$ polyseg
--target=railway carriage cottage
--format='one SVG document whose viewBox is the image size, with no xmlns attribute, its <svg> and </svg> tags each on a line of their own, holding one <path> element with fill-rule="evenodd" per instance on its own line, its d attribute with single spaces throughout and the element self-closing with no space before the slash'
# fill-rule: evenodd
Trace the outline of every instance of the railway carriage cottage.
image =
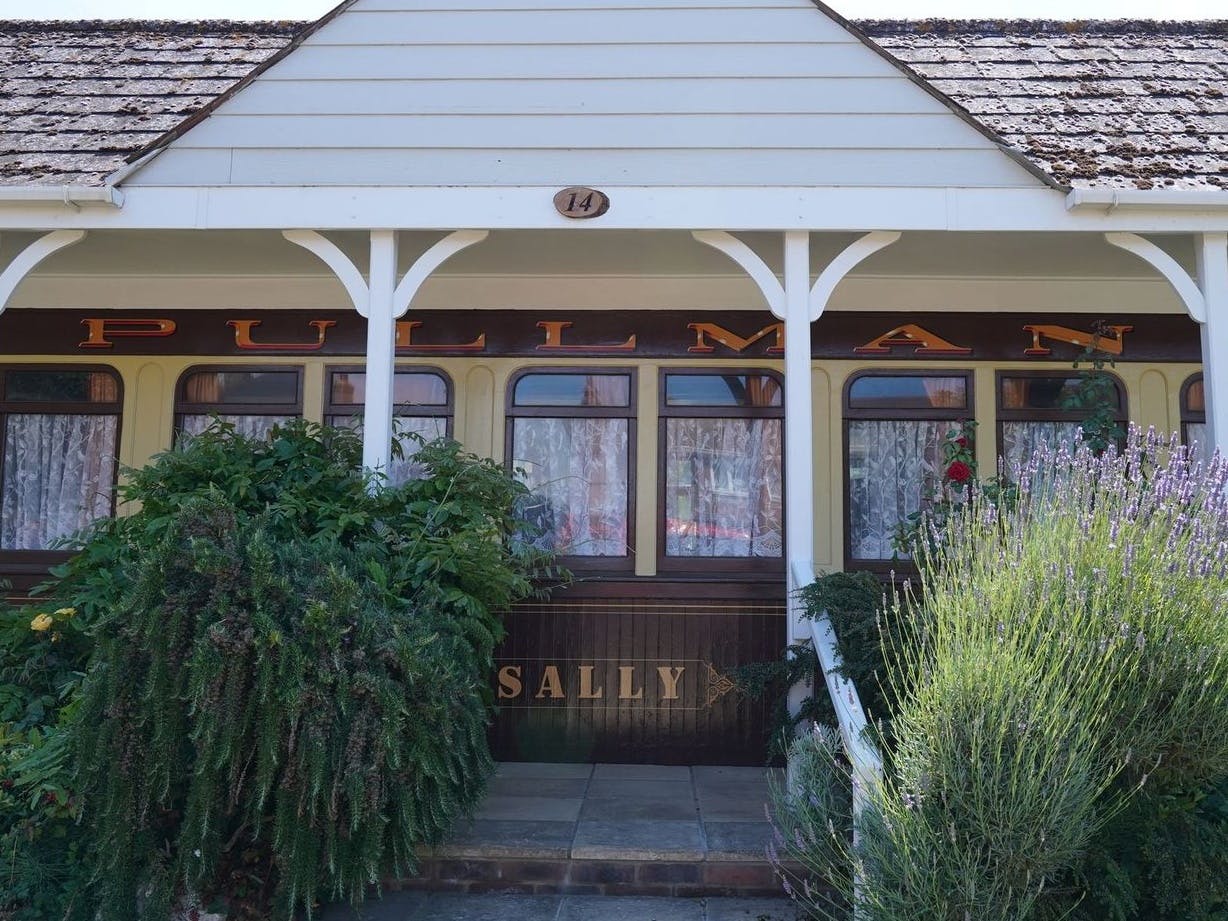
<svg viewBox="0 0 1228 921">
<path fill-rule="evenodd" d="M 892 568 L 892 532 L 935 480 L 942 438 L 963 420 L 976 421 L 975 454 L 983 471 L 1025 455 L 1038 440 L 1072 438 L 1076 423 L 1063 401 L 1077 356 L 1093 341 L 1113 356 L 1119 418 L 1228 448 L 1228 27 L 1221 23 L 851 22 L 812 0 L 348 0 L 314 24 L 2 22 L 0 81 L 0 570 L 20 593 L 57 558 L 56 540 L 113 509 L 119 465 L 137 466 L 219 415 L 254 435 L 289 417 L 363 427 L 365 465 L 399 478 L 414 472 L 390 457 L 394 429 L 451 436 L 527 477 L 551 542 L 578 580 L 546 600 L 511 610 L 494 690 L 503 707 L 493 738 L 502 759 L 762 764 L 766 711 L 735 691 L 729 669 L 780 655 L 787 639 L 812 639 L 788 592 L 824 570 Z"/>
</svg>

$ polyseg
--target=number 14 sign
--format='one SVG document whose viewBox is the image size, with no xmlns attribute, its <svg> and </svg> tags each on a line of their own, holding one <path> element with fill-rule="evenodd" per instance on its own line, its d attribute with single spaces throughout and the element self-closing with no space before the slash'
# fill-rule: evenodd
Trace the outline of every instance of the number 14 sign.
<svg viewBox="0 0 1228 921">
<path fill-rule="evenodd" d="M 557 210 L 564 217 L 575 219 L 589 219 L 599 217 L 609 210 L 610 200 L 606 193 L 586 187 L 569 187 L 558 192 L 554 197 L 554 203 Z"/>
</svg>

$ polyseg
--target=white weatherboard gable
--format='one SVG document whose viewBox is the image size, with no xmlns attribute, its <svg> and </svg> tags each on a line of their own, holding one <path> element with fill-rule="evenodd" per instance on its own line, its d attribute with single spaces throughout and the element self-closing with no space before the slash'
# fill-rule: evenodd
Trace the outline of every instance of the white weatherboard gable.
<svg viewBox="0 0 1228 921">
<path fill-rule="evenodd" d="M 1044 182 L 810 0 L 356 0 L 124 181 L 128 186 L 621 186 L 986 187 L 1037 188 Z"/>
</svg>

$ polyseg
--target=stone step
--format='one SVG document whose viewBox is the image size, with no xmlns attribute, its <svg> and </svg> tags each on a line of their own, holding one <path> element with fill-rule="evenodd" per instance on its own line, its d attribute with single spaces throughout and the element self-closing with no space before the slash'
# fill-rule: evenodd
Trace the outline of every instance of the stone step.
<svg viewBox="0 0 1228 921">
<path fill-rule="evenodd" d="M 469 894 L 415 891 L 411 892 L 387 892 L 381 897 L 373 897 L 357 911 L 344 904 L 326 907 L 319 915 L 320 921 L 803 921 L 807 916 L 798 906 L 783 898 L 675 898 L 624 896 L 490 894 Z"/>
<path fill-rule="evenodd" d="M 390 884 L 408 890 L 537 894 L 666 896 L 692 898 L 708 896 L 778 896 L 782 890 L 773 868 L 766 862 L 689 860 L 685 861 L 596 859 L 533 859 L 517 857 L 488 858 L 429 858 L 422 863 L 418 877 Z"/>
<path fill-rule="evenodd" d="M 423 852 L 419 876 L 396 883 L 405 890 L 547 894 L 693 897 L 716 896 L 779 896 L 783 888 L 765 854 L 772 832 L 765 810 L 771 783 L 767 769 L 739 767 L 688 767 L 604 764 L 595 765 L 507 763 L 499 765 L 487 796 L 472 819 L 461 824 L 444 844 Z"/>
</svg>

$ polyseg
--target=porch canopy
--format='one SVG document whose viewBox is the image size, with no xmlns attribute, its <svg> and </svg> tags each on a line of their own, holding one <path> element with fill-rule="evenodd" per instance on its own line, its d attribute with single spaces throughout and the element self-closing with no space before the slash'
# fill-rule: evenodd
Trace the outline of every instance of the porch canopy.
<svg viewBox="0 0 1228 921">
<path fill-rule="evenodd" d="M 396 320 L 419 307 L 768 308 L 785 323 L 785 366 L 786 386 L 787 561 L 795 584 L 806 580 L 814 558 L 816 477 L 810 325 L 827 310 L 1045 311 L 1186 314 L 1201 326 L 1208 423 L 1216 446 L 1228 451 L 1228 127 L 1228 31 L 1216 24 L 854 24 L 812 0 L 538 0 L 349 0 L 313 24 L 0 24 L 9 60 L 0 147 L 0 308 L 281 307 L 349 304 L 367 319 L 364 461 L 372 470 L 388 466 Z M 584 211 L 588 189 L 610 202 L 604 214 Z"/>
</svg>

